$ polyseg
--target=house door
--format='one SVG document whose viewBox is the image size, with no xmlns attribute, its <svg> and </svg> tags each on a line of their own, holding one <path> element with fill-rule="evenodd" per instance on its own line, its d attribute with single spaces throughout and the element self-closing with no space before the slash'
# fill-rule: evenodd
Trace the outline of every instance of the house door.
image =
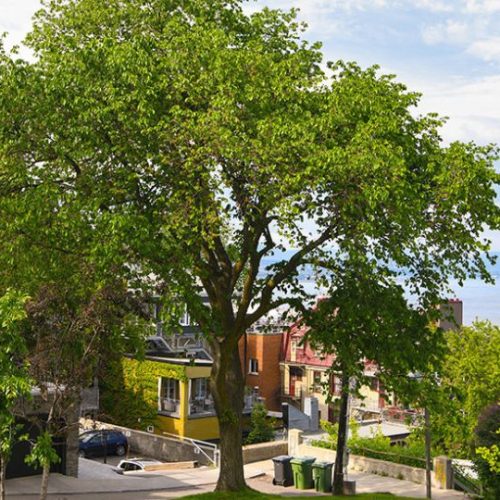
<svg viewBox="0 0 500 500">
<path fill-rule="evenodd" d="M 296 390 L 297 382 L 302 382 L 302 369 L 297 367 L 291 367 L 290 370 L 290 380 L 289 393 L 290 395 L 295 397 L 296 395 Z"/>
</svg>

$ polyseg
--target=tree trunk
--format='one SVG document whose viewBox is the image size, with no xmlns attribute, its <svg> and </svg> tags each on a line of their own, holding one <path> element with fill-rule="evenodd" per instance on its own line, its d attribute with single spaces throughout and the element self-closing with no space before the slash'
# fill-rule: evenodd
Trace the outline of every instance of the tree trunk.
<svg viewBox="0 0 500 500">
<path fill-rule="evenodd" d="M 227 345 L 227 342 L 223 342 L 214 349 L 214 362 L 211 379 L 211 390 L 219 420 L 220 436 L 220 471 L 216 491 L 240 491 L 246 488 L 243 470 L 242 443 L 242 420 L 244 385 L 239 354 L 238 345 Z"/>
<path fill-rule="evenodd" d="M 42 479 L 40 493 L 40 500 L 47 500 L 48 486 L 50 471 L 50 463 L 43 465 Z"/>
<path fill-rule="evenodd" d="M 341 403 L 340 405 L 339 424 L 336 455 L 334 470 L 333 487 L 333 494 L 338 495 L 343 495 L 343 490 L 344 476 L 343 472 L 344 464 L 344 454 L 347 443 L 347 424 L 348 414 L 347 416 L 349 393 L 349 376 L 345 375 L 343 371 L 341 379 L 342 385 Z"/>
<path fill-rule="evenodd" d="M 4 457 L 0 457 L 0 500 L 5 500 L 5 490 L 6 470 L 6 461 Z"/>
</svg>

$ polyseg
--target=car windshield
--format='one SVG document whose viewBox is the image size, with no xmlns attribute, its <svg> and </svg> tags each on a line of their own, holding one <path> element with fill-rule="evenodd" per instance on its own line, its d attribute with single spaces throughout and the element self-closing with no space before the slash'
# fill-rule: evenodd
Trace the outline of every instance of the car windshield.
<svg viewBox="0 0 500 500">
<path fill-rule="evenodd" d="M 91 440 L 93 437 L 98 436 L 98 434 L 92 433 L 87 433 L 89 434 L 85 434 L 79 437 L 80 441 L 81 441 L 85 443 Z"/>
</svg>

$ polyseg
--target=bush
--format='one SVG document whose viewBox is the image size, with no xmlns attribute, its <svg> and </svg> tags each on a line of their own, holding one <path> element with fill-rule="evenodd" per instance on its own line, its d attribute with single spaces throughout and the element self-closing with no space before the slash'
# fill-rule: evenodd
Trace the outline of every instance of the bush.
<svg viewBox="0 0 500 500">
<path fill-rule="evenodd" d="M 496 499 L 500 498 L 500 474 L 496 471 L 495 456 L 495 451 L 500 445 L 500 435 L 498 431 L 500 428 L 500 404 L 494 404 L 485 408 L 480 415 L 477 426 L 475 430 L 475 436 L 476 454 L 474 460 L 475 465 L 484 490 L 484 497 L 488 499 Z M 486 453 L 487 449 L 491 453 Z"/>
<path fill-rule="evenodd" d="M 247 444 L 253 444 L 271 441 L 274 439 L 274 420 L 267 417 L 267 411 L 265 407 L 261 402 L 254 405 L 252 410 L 250 426 L 251 430 L 245 442 Z"/>
<path fill-rule="evenodd" d="M 384 436 L 379 428 L 371 437 L 359 437 L 359 423 L 350 423 L 351 432 L 351 436 L 348 442 L 348 447 L 351 453 L 355 455 L 363 456 L 411 466 L 421 468 L 425 468 L 425 446 L 423 440 L 419 436 L 412 434 L 408 437 L 406 446 L 395 445 L 391 445 L 390 438 Z M 336 450 L 336 436 L 338 432 L 338 428 L 337 424 L 331 424 L 326 422 L 322 422 L 322 427 L 328 434 L 328 439 L 311 441 L 314 446 Z"/>
</svg>

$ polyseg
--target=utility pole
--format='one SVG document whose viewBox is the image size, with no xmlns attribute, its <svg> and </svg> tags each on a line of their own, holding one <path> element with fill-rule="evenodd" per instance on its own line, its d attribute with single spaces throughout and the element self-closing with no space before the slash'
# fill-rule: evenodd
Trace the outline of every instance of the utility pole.
<svg viewBox="0 0 500 500">
<path fill-rule="evenodd" d="M 426 472 L 426 498 L 430 499 L 432 498 L 431 485 L 431 441 L 430 422 L 429 411 L 426 405 L 424 409 L 425 436 L 425 450 Z"/>
</svg>

